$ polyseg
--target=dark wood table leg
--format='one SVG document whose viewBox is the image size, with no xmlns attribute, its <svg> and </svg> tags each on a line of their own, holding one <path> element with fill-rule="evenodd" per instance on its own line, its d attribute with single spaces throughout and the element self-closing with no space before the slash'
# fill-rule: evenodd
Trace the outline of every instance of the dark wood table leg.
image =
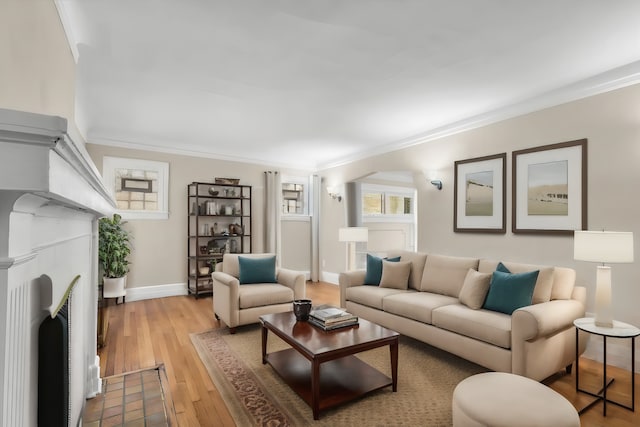
<svg viewBox="0 0 640 427">
<path fill-rule="evenodd" d="M 312 388 L 312 403 L 313 419 L 318 421 L 319 417 L 320 388 L 320 363 L 315 358 L 312 362 L 311 384 Z"/>
<path fill-rule="evenodd" d="M 390 345 L 391 372 L 392 374 L 392 391 L 397 393 L 397 382 L 398 360 L 398 341 L 396 338 Z"/>
<path fill-rule="evenodd" d="M 266 354 L 267 344 L 267 339 L 268 331 L 267 327 L 263 324 L 262 325 L 262 363 L 265 364 L 267 363 L 266 357 L 267 353 Z"/>
</svg>

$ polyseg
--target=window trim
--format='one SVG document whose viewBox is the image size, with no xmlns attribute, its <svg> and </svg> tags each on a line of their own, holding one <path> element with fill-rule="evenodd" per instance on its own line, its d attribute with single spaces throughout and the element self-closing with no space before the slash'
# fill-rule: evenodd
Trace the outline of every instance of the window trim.
<svg viewBox="0 0 640 427">
<path fill-rule="evenodd" d="M 383 209 L 386 210 L 387 201 L 389 196 L 398 196 L 411 198 L 411 207 L 412 212 L 407 214 L 389 214 L 385 213 L 379 214 L 366 214 L 361 210 L 361 214 L 363 223 L 370 222 L 390 222 L 415 223 L 417 197 L 417 193 L 416 189 L 409 187 L 400 187 L 375 184 L 363 183 L 361 187 L 361 201 L 364 207 L 364 197 L 366 193 L 380 193 L 384 196 L 383 203 Z"/>
<path fill-rule="evenodd" d="M 284 190 L 283 187 L 284 184 L 296 184 L 303 185 L 303 213 L 284 213 L 284 202 L 281 203 L 281 220 L 300 221 L 308 221 L 311 216 L 311 208 L 310 204 L 312 195 L 311 192 L 311 182 L 310 177 L 291 175 L 281 175 L 280 195 L 282 200 L 282 195 Z"/>
</svg>

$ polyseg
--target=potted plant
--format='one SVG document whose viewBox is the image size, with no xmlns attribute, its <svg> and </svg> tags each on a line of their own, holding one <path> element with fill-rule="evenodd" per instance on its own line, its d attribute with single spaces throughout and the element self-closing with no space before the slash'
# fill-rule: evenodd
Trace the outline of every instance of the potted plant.
<svg viewBox="0 0 640 427">
<path fill-rule="evenodd" d="M 126 276 L 129 270 L 129 262 L 127 259 L 130 253 L 130 237 L 129 232 L 124 229 L 120 214 L 114 214 L 112 218 L 101 218 L 99 221 L 99 264 L 103 274 L 103 296 L 106 298 L 114 298 L 123 297 L 123 302 L 126 295 Z"/>
</svg>

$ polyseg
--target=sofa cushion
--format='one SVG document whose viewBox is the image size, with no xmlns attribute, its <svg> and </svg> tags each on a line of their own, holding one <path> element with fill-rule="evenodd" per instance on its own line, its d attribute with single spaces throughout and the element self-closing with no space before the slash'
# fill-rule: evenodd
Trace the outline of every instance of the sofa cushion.
<svg viewBox="0 0 640 427">
<path fill-rule="evenodd" d="M 562 267 L 554 267 L 553 284 L 550 300 L 566 300 L 572 298 L 576 276 L 576 271 L 570 268 Z"/>
<path fill-rule="evenodd" d="M 469 269 L 465 278 L 459 297 L 460 302 L 472 309 L 481 309 L 484 303 L 489 289 L 492 274 L 488 273 L 481 273 L 473 269 Z"/>
<path fill-rule="evenodd" d="M 238 291 L 239 299 L 239 308 L 242 309 L 292 302 L 294 298 L 294 293 L 292 289 L 284 285 L 269 283 L 271 284 L 254 284 L 250 286 L 240 286 Z"/>
<path fill-rule="evenodd" d="M 488 294 L 483 308 L 511 315 L 516 309 L 526 306 L 531 305 L 532 297 L 539 271 L 512 274 L 496 270 L 492 276 Z"/>
<path fill-rule="evenodd" d="M 457 298 L 464 282 L 464 280 L 469 269 L 477 269 L 479 260 L 474 258 L 455 257 L 429 254 L 427 257 L 421 284 L 421 290 L 450 296 Z"/>
<path fill-rule="evenodd" d="M 378 257 L 367 253 L 366 269 L 366 273 L 364 283 L 366 285 L 371 285 L 378 286 L 380 283 L 383 268 L 382 264 L 383 258 Z M 385 260 L 392 262 L 397 262 L 401 260 L 400 256 L 392 258 L 385 258 Z"/>
<path fill-rule="evenodd" d="M 382 264 L 383 265 L 382 274 L 380 281 L 380 287 L 399 289 L 406 290 L 408 287 L 408 280 L 411 268 L 411 262 L 401 262 L 403 261 L 391 262 L 383 259 Z"/>
<path fill-rule="evenodd" d="M 408 261 L 412 263 L 409 279 L 409 289 L 421 290 L 421 284 L 425 263 L 428 255 L 425 253 L 416 252 L 400 250 L 388 251 L 388 257 L 396 257 L 400 256 L 402 261 Z"/>
<path fill-rule="evenodd" d="M 485 310 L 474 310 L 461 304 L 454 304 L 441 307 L 434 310 L 432 314 L 432 324 L 437 327 L 495 345 L 508 349 L 511 349 L 511 316 L 503 313 Z"/>
<path fill-rule="evenodd" d="M 481 260 L 478 269 L 481 272 L 494 272 L 501 264 L 508 272 L 515 273 L 521 273 L 539 270 L 539 274 L 535 285 L 532 303 L 536 304 L 549 301 L 551 298 L 552 290 L 554 283 L 555 267 L 528 264 L 512 262 L 501 262 L 497 261 Z M 574 287 L 571 284 L 571 289 Z M 570 293 L 567 299 L 570 298 Z"/>
<path fill-rule="evenodd" d="M 239 269 L 239 280 L 240 284 L 271 283 L 276 283 L 276 258 L 274 254 L 273 256 L 264 258 L 253 258 L 242 256 L 238 257 Z"/>
<path fill-rule="evenodd" d="M 355 286 L 347 288 L 345 291 L 346 300 L 382 310 L 383 308 L 383 298 L 397 293 L 410 292 L 397 289 L 368 286 Z"/>
<path fill-rule="evenodd" d="M 458 300 L 453 297 L 438 294 L 423 292 L 418 292 L 408 291 L 410 292 L 399 293 L 387 296 L 383 300 L 383 311 L 411 319 L 428 324 L 432 324 L 432 311 L 437 308 L 447 305 L 458 304 Z"/>
</svg>

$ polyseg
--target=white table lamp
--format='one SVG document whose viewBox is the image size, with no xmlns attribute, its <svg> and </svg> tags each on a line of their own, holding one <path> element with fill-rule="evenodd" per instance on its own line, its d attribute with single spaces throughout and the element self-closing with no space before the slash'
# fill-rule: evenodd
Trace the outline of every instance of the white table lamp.
<svg viewBox="0 0 640 427">
<path fill-rule="evenodd" d="M 587 231 L 575 231 L 574 238 L 574 260 L 603 263 L 597 267 L 595 301 L 595 325 L 603 327 L 613 327 L 613 319 L 611 303 L 611 268 L 604 263 L 630 263 L 634 261 L 633 238 L 633 232 Z"/>
<path fill-rule="evenodd" d="M 347 242 L 347 270 L 353 270 L 356 268 L 355 263 L 355 242 L 368 242 L 368 228 L 364 227 L 347 227 L 339 229 L 339 233 L 338 240 L 341 242 Z"/>
</svg>

